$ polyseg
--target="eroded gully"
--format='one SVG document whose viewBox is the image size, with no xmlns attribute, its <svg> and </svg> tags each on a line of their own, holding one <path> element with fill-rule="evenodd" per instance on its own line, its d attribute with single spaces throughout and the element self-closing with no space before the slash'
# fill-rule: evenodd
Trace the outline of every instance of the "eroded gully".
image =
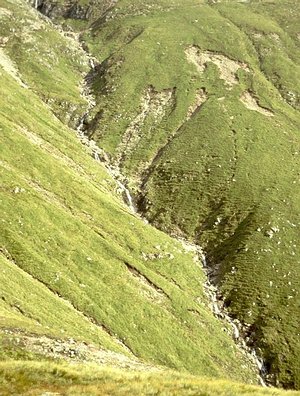
<svg viewBox="0 0 300 396">
<path fill-rule="evenodd" d="M 193 252 L 195 261 L 202 269 L 206 276 L 206 280 L 203 286 L 209 301 L 209 305 L 214 315 L 221 321 L 230 325 L 231 331 L 229 330 L 236 344 L 243 354 L 248 357 L 249 361 L 257 367 L 259 383 L 263 386 L 267 386 L 266 377 L 267 373 L 263 359 L 257 355 L 255 349 L 248 345 L 243 335 L 247 329 L 236 319 L 231 318 L 223 302 L 218 288 L 211 283 L 209 269 L 204 251 L 200 246 L 190 242 L 183 238 L 176 238 L 182 245 L 185 250 Z M 106 168 L 111 177 L 115 180 L 117 187 L 117 191 L 122 197 L 124 202 L 128 207 L 131 213 L 148 222 L 137 210 L 132 196 L 128 188 L 128 180 L 121 172 L 118 166 L 112 165 L 107 154 L 98 146 L 94 140 L 89 138 L 85 132 L 85 126 L 86 120 L 90 118 L 90 114 L 96 105 L 95 99 L 85 76 L 81 86 L 81 95 L 87 101 L 87 106 L 86 110 L 79 120 L 78 125 L 75 131 L 82 144 L 88 147 L 90 153 L 94 159 L 96 161 Z M 89 76 L 96 74 L 96 68 L 99 64 L 98 60 L 90 55 L 80 41 L 80 35 L 72 32 L 65 32 L 59 26 L 54 25 L 59 32 L 70 39 L 85 52 L 90 67 Z"/>
<path fill-rule="evenodd" d="M 258 377 L 259 383 L 263 386 L 267 386 L 266 377 L 267 373 L 263 359 L 257 355 L 255 349 L 247 345 L 246 341 L 242 334 L 246 332 L 246 328 L 236 319 L 231 318 L 223 302 L 217 287 L 212 284 L 210 280 L 209 269 L 207 262 L 205 253 L 201 246 L 194 244 L 183 238 L 176 238 L 183 246 L 185 250 L 193 252 L 195 260 L 203 270 L 206 276 L 206 280 L 204 284 L 204 290 L 209 300 L 209 305 L 215 317 L 231 326 L 231 331 L 229 330 L 235 342 L 244 355 L 246 355 L 252 364 L 256 366 L 259 372 Z M 76 131 L 81 142 L 89 147 L 91 154 L 95 160 L 105 166 L 108 172 L 116 182 L 119 192 L 122 196 L 125 203 L 129 208 L 131 212 L 141 218 L 146 222 L 148 222 L 137 209 L 134 203 L 134 198 L 131 194 L 128 188 L 128 179 L 121 172 L 119 167 L 111 164 L 108 156 L 102 149 L 97 146 L 96 142 L 88 138 L 84 132 L 84 122 L 88 117 L 90 112 L 95 105 L 95 100 L 88 86 L 84 83 L 82 87 L 82 94 L 86 99 L 89 105 L 87 110 L 80 120 Z M 97 60 L 86 53 L 91 67 L 90 75 L 97 64 Z"/>
</svg>

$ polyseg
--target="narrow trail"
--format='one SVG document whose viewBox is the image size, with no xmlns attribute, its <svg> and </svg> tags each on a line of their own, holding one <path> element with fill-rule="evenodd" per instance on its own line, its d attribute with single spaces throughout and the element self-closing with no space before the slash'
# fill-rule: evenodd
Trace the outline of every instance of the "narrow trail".
<svg viewBox="0 0 300 396">
<path fill-rule="evenodd" d="M 231 326 L 232 330 L 231 334 L 237 346 L 253 365 L 257 368 L 258 373 L 258 381 L 263 386 L 268 386 L 265 380 L 267 374 L 264 362 L 257 354 L 254 348 L 248 346 L 243 336 L 247 329 L 237 320 L 231 318 L 223 303 L 222 297 L 217 288 L 211 283 L 209 267 L 206 258 L 205 253 L 199 245 L 192 243 L 186 239 L 177 237 L 175 239 L 181 243 L 184 249 L 194 253 L 194 262 L 203 270 L 206 275 L 206 281 L 203 286 L 208 299 L 211 310 L 216 318 L 227 323 Z M 129 181 L 121 172 L 119 166 L 111 163 L 108 156 L 103 149 L 99 148 L 94 140 L 88 138 L 84 131 L 84 125 L 90 113 L 96 105 L 95 99 L 87 82 L 86 76 L 84 76 L 81 88 L 81 96 L 86 99 L 87 105 L 85 113 L 81 116 L 77 127 L 75 131 L 82 144 L 88 147 L 93 158 L 104 166 L 115 181 L 118 187 L 118 191 L 131 212 L 138 217 L 148 223 L 148 222 L 138 211 L 134 203 L 134 199 L 131 194 L 127 186 Z M 53 24 L 48 17 L 43 16 L 50 21 L 64 37 L 67 37 L 83 50 L 86 56 L 90 69 L 88 75 L 92 75 L 96 68 L 99 64 L 97 60 L 86 51 L 80 40 L 80 35 L 72 32 L 66 32 L 60 27 Z M 205 92 L 199 92 L 195 108 L 190 108 L 189 119 L 194 115 L 207 99 Z M 246 65 L 234 65 L 234 70 L 229 70 L 231 74 L 239 67 L 246 68 Z M 220 57 L 215 57 L 219 63 Z M 195 63 L 195 58 L 189 60 Z M 236 81 L 230 81 L 233 85 Z M 192 55 L 195 55 L 193 51 Z"/>
</svg>

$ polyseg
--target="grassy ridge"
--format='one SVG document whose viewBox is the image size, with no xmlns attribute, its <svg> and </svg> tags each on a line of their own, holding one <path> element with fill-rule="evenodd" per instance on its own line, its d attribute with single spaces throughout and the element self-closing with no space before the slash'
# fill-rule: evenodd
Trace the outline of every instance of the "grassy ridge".
<svg viewBox="0 0 300 396">
<path fill-rule="evenodd" d="M 217 282 L 233 315 L 249 325 L 248 335 L 253 343 L 262 348 L 271 372 L 284 386 L 299 387 L 298 357 L 300 352 L 299 325 L 299 247 L 298 242 L 299 214 L 299 54 L 296 22 L 299 14 L 299 5 L 294 1 L 237 3 L 231 1 L 221 2 L 211 6 L 203 2 L 137 2 L 121 1 L 104 19 L 94 22 L 85 39 L 94 55 L 103 62 L 94 83 L 94 91 L 98 101 L 98 126 L 91 122 L 90 134 L 119 162 L 119 152 L 125 152 L 120 163 L 123 170 L 132 180 L 132 188 L 141 194 L 139 205 L 151 222 L 158 227 L 169 232 L 185 234 L 205 248 Z M 192 61 L 187 58 L 186 52 L 191 47 L 201 55 L 221 54 L 222 73 L 216 61 L 207 61 L 204 70 L 200 72 Z M 200 88 L 206 93 L 206 101 L 191 116 L 187 116 L 197 103 L 197 94 Z M 234 82 L 230 84 L 228 73 L 231 60 L 240 66 Z M 170 91 L 171 99 L 165 99 Z M 241 100 L 246 96 L 248 103 Z"/>
</svg>

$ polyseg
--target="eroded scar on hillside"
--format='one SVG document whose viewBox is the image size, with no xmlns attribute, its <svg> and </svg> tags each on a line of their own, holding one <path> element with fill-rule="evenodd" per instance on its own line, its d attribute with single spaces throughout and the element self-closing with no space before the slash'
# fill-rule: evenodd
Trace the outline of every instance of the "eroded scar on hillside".
<svg viewBox="0 0 300 396">
<path fill-rule="evenodd" d="M 167 111 L 168 107 L 172 106 L 175 94 L 174 89 L 166 89 L 161 91 L 157 91 L 151 86 L 147 88 L 147 89 L 141 99 L 140 110 L 136 117 L 132 121 L 124 133 L 122 141 L 117 151 L 116 163 L 119 165 L 126 159 L 126 157 L 132 153 L 142 137 L 142 129 L 147 119 L 151 118 L 154 126 L 159 124 L 161 122 Z"/>
<path fill-rule="evenodd" d="M 210 51 L 201 51 L 198 47 L 194 46 L 189 46 L 185 51 L 186 56 L 188 61 L 196 66 L 198 72 L 202 74 L 204 72 L 207 65 L 210 62 L 214 64 L 218 67 L 221 79 L 225 81 L 230 90 L 236 83 L 237 85 L 239 81 L 236 75 L 237 71 L 241 69 L 247 72 L 250 72 L 250 70 L 246 63 L 241 62 L 233 60 L 229 58 L 224 55 L 215 53 Z"/>
<path fill-rule="evenodd" d="M 1 68 L 7 73 L 16 81 L 18 82 L 18 84 L 24 88 L 28 88 L 28 87 L 22 80 L 20 76 L 20 74 L 15 65 L 10 58 L 4 51 L 1 47 L 0 49 L 0 71 L 1 73 Z"/>
<path fill-rule="evenodd" d="M 201 75 L 204 71 L 208 63 L 213 63 L 218 67 L 220 75 L 220 79 L 224 80 L 229 90 L 230 90 L 240 82 L 237 76 L 237 71 L 241 69 L 250 74 L 250 70 L 247 64 L 243 62 L 232 60 L 224 55 L 215 53 L 210 51 L 202 51 L 196 46 L 189 46 L 185 51 L 188 62 L 194 64 Z M 273 112 L 261 106 L 251 92 L 245 91 L 240 97 L 239 99 L 248 110 L 256 111 L 265 116 L 270 117 L 274 116 Z"/>
<path fill-rule="evenodd" d="M 257 101 L 249 91 L 246 91 L 241 95 L 240 100 L 245 106 L 248 109 L 254 111 L 256 111 L 268 117 L 270 117 L 274 116 L 273 112 L 259 105 L 259 104 Z"/>
</svg>

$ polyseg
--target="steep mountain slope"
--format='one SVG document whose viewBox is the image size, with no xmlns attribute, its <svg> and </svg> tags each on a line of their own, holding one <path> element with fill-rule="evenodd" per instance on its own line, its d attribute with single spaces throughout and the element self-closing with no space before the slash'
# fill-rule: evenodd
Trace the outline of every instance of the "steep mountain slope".
<svg viewBox="0 0 300 396">
<path fill-rule="evenodd" d="M 299 105 L 300 58 L 299 49 L 299 2 L 291 0 L 266 2 L 256 1 L 241 2 L 231 1 L 120 1 L 99 18 L 81 20 L 81 27 L 89 27 L 83 36 L 86 45 L 100 63 L 93 69 L 93 88 L 97 101 L 96 114 L 85 123 L 86 131 L 110 154 L 112 159 L 130 179 L 132 190 L 136 192 L 136 203 L 152 224 L 167 232 L 188 237 L 205 249 L 212 279 L 220 288 L 223 298 L 233 317 L 239 318 L 246 326 L 245 334 L 249 343 L 261 348 L 269 370 L 276 382 L 288 387 L 299 388 L 300 324 L 300 271 L 298 235 L 300 222 Z M 65 23 L 78 29 L 78 22 L 68 19 Z"/>
<path fill-rule="evenodd" d="M 195 374 L 257 383 L 257 370 L 247 355 L 233 343 L 230 326 L 214 317 L 209 307 L 210 302 L 204 291 L 203 285 L 205 278 L 199 260 L 191 249 L 154 228 L 129 211 L 117 192 L 118 185 L 102 164 L 92 158 L 88 148 L 81 144 L 74 130 L 68 128 L 59 118 L 70 125 L 76 123 L 89 105 L 81 94 L 82 78 L 87 69 L 88 60 L 80 48 L 72 47 L 69 39 L 22 1 L 0 0 L 0 7 L 2 48 L 0 53 L 1 207 L 0 294 L 1 360 L 40 360 L 46 379 L 48 363 L 43 359 L 66 358 L 76 361 L 94 360 L 98 363 L 122 367 L 150 369 L 159 365 Z M 27 387 L 26 373 L 30 373 L 31 363 L 17 363 L 13 375 L 18 386 Z M 1 367 L 2 383 L 11 385 L 10 363 L 4 362 Z M 53 366 L 50 377 L 59 371 Z M 18 374 L 17 364 L 23 374 Z"/>
<path fill-rule="evenodd" d="M 62 42 L 60 32 L 52 27 L 50 22 L 45 18 L 38 18 L 30 12 L 25 13 L 22 2 L 13 2 L 2 0 L 1 5 L 1 24 L 0 28 L 1 38 L 1 61 L 7 56 L 13 58 L 15 73 L 18 71 L 28 86 L 38 94 L 52 109 L 61 120 L 69 123 L 73 126 L 77 125 L 79 116 L 83 113 L 86 107 L 86 101 L 80 95 L 78 84 L 82 78 L 82 74 L 88 71 L 89 66 L 82 48 L 72 40 L 67 38 Z"/>
<path fill-rule="evenodd" d="M 71 127 L 81 126 L 111 155 L 111 161 L 125 173 L 136 196 L 136 204 L 154 225 L 174 235 L 184 235 L 205 248 L 212 278 L 219 286 L 232 315 L 246 323 L 244 331 L 249 343 L 261 348 L 274 383 L 299 388 L 299 251 L 297 243 L 299 220 L 299 88 L 298 84 L 299 64 L 297 21 L 300 7 L 292 1 L 264 3 L 253 1 L 249 3 L 190 1 L 124 1 L 29 1 L 41 11 L 76 30 L 85 30 L 80 38 L 96 59 L 88 59 L 79 44 L 65 36 L 78 37 L 75 32 L 63 33 L 21 1 L 0 0 L 1 125 L 2 207 L 1 256 L 1 295 L 2 359 L 35 359 L 42 353 L 53 359 L 52 344 L 34 350 L 28 340 L 46 335 L 59 344 L 66 342 L 66 354 L 73 353 L 70 341 L 92 343 L 103 364 L 103 350 L 119 353 L 113 360 L 135 369 L 139 364 L 142 370 L 160 365 L 196 374 L 255 382 L 256 374 L 251 362 L 232 342 L 228 325 L 215 319 L 209 309 L 209 301 L 203 290 L 204 275 L 193 252 L 132 214 L 121 201 L 118 186 L 104 167 L 90 157 L 91 148 L 83 149 Z M 86 79 L 96 98 L 96 107 L 82 118 L 91 105 L 83 94 L 83 78 L 92 65 Z M 179 387 L 206 388 L 204 384 L 187 385 L 188 379 L 181 377 Z M 79 384 L 90 383 L 90 377 L 71 373 Z M 22 363 L 20 370 L 32 379 L 32 365 Z M 236 387 L 236 394 L 259 391 Z M 2 373 L 4 379 L 9 378 L 5 364 Z M 47 362 L 39 368 L 48 375 Z M 49 384 L 61 385 L 49 375 Z M 229 394 L 233 394 L 234 385 L 227 385 Z M 153 378 L 155 392 L 158 385 Z"/>
</svg>

